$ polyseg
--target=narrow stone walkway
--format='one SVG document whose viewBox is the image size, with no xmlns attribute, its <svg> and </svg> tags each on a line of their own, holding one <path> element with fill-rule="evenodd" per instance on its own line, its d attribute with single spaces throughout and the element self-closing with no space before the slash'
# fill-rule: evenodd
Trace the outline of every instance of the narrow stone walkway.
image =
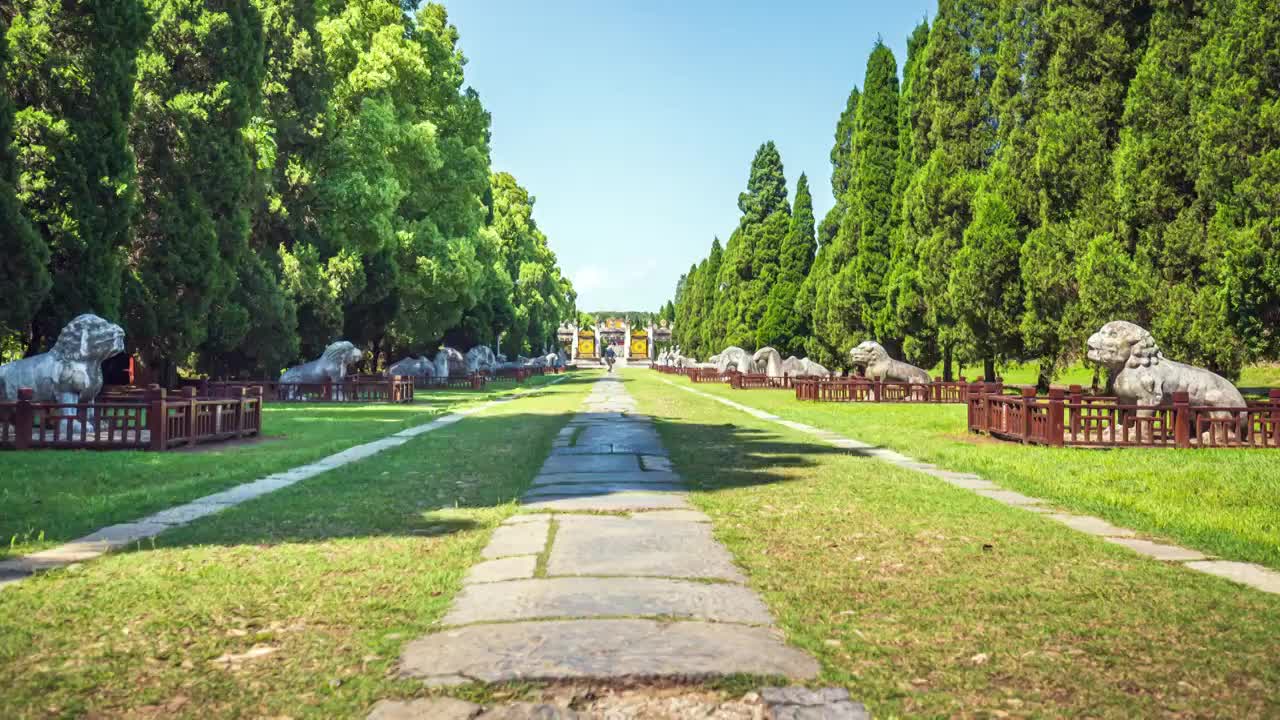
<svg viewBox="0 0 1280 720">
<path fill-rule="evenodd" d="M 402 445 L 415 437 L 455 423 L 470 415 L 478 413 L 502 403 L 535 393 L 562 381 L 568 375 L 562 375 L 534 389 L 517 389 L 514 393 L 444 415 L 430 422 L 407 428 L 386 437 L 351 447 L 311 463 L 280 472 L 178 505 L 130 522 L 108 526 L 59 546 L 13 559 L 0 561 L 0 590 L 33 574 L 95 559 L 109 552 L 127 548 L 172 529 L 282 489 L 305 480 Z"/>
<path fill-rule="evenodd" d="M 1266 593 L 1280 594 L 1280 573 L 1258 564 L 1216 559 L 1192 549 L 1140 539 L 1134 530 L 1115 526 L 1100 518 L 1054 511 L 1045 500 L 1002 488 L 976 474 L 950 471 L 885 448 L 879 447 L 820 428 L 782 418 L 773 414 L 661 378 L 668 385 L 739 410 L 760 419 L 779 424 L 799 432 L 815 436 L 834 446 L 905 468 L 925 473 L 954 486 L 1022 510 L 1041 514 L 1072 529 L 1127 548 L 1137 553 L 1159 561 L 1176 562 L 1189 569 L 1223 578 Z"/>
<path fill-rule="evenodd" d="M 690 507 L 683 482 L 673 470 L 651 419 L 634 413 L 635 403 L 616 375 L 597 381 L 580 412 L 562 431 L 523 503 L 527 510 L 500 525 L 442 623 L 446 628 L 410 643 L 401 659 L 400 673 L 434 686 L 480 681 L 553 680 L 692 679 L 741 673 L 811 679 L 820 669 L 812 656 L 786 645 L 761 599 L 748 588 L 726 549 L 713 538 L 708 516 Z"/>
</svg>

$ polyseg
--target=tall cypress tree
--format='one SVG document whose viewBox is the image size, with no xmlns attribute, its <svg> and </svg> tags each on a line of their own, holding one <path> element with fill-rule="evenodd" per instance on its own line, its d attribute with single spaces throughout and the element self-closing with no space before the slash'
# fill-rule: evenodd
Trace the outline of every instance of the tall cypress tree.
<svg viewBox="0 0 1280 720">
<path fill-rule="evenodd" d="M 838 312 L 831 307 L 831 290 L 834 271 L 831 257 L 835 252 L 834 246 L 847 213 L 849 180 L 856 155 L 853 145 L 853 137 L 861 94 L 855 86 L 850 92 L 845 109 L 839 116 L 835 131 L 835 139 L 830 155 L 832 166 L 831 184 L 835 203 L 819 225 L 817 236 L 819 248 L 812 271 L 802 284 L 796 312 L 809 313 L 812 338 L 805 348 L 809 356 L 826 365 L 832 365 L 840 353 L 838 346 L 842 339 L 833 320 L 838 318 Z"/>
<path fill-rule="evenodd" d="M 49 291 L 51 280 L 46 267 L 49 257 L 47 246 L 25 217 L 16 193 L 17 171 L 12 144 L 14 108 L 7 94 L 0 92 L 0 291 L 6 299 L 0 309 L 0 336 L 29 328 L 35 311 Z M 9 62 L 8 45 L 6 38 L 8 26 L 4 17 L 0 14 L 0 77 L 5 77 Z"/>
<path fill-rule="evenodd" d="M 1003 0 L 1000 10 L 1000 45 L 997 55 L 997 72 L 991 88 L 991 103 L 998 117 L 997 150 L 989 171 L 983 176 L 973 203 L 973 220 L 964 231 L 962 245 L 955 258 L 954 269 L 947 288 L 958 318 L 972 347 L 972 352 L 984 362 L 984 378 L 994 378 L 998 362 L 1018 356 L 1022 347 L 1020 323 L 1023 305 L 1019 259 L 1021 246 L 1038 213 L 1032 162 L 1036 147 L 1033 122 L 1043 91 L 1043 32 L 1040 26 L 1041 0 Z"/>
<path fill-rule="evenodd" d="M 1040 386 L 1047 386 L 1052 373 L 1083 347 L 1083 340 L 1091 330 L 1078 302 L 1080 259 L 1090 242 L 1107 231 L 1108 193 L 1112 150 L 1118 140 L 1126 93 L 1138 62 L 1148 10 L 1146 0 L 1081 0 L 1046 4 L 1044 27 L 1050 45 L 1042 110 L 1036 121 L 1038 142 L 1034 163 L 1041 200 L 1038 223 L 1023 245 L 1020 264 L 1026 304 L 1021 328 L 1029 351 L 1041 360 Z M 1103 245 L 1114 240 L 1100 238 Z"/>
<path fill-rule="evenodd" d="M 699 311 L 693 322 L 697 324 L 696 356 L 704 360 L 719 351 L 723 344 L 722 329 L 715 324 L 714 312 L 719 294 L 720 273 L 723 262 L 724 251 L 718 237 L 715 237 L 705 265 L 699 269 L 698 304 Z"/>
<path fill-rule="evenodd" d="M 757 333 L 757 346 L 773 346 L 785 355 L 803 351 L 804 342 L 809 333 L 808 315 L 796 311 L 795 305 L 801 286 L 813 263 L 816 248 L 812 199 L 806 176 L 802 173 L 797 184 L 796 196 L 788 233 L 781 248 L 778 279 L 769 292 L 767 310 Z"/>
<path fill-rule="evenodd" d="M 852 196 L 854 200 L 851 210 L 857 218 L 857 249 L 852 266 L 841 270 L 852 270 L 852 290 L 861 317 L 860 326 L 872 331 L 885 305 L 885 281 L 889 269 L 895 177 L 898 152 L 898 120 L 899 86 L 896 61 L 891 50 L 878 40 L 868 60 L 859 112 L 855 144 L 859 149 Z"/>
<path fill-rule="evenodd" d="M 128 124 L 132 106 L 137 52 L 147 36 L 148 19 L 140 0 L 87 0 L 70 4 L 56 0 L 16 0 L 9 40 L 13 51 L 10 92 L 17 107 L 16 130 L 22 170 L 19 182 L 26 213 L 51 252 L 49 271 L 52 276 L 89 279 L 54 284 L 36 315 L 30 349 L 37 350 L 50 343 L 70 318 L 91 311 L 115 320 L 121 316 L 121 259 L 135 211 L 135 162 L 128 143 Z"/>
<path fill-rule="evenodd" d="M 1193 111 L 1199 139 L 1196 188 L 1206 206 L 1213 209 L 1206 237 L 1206 256 L 1215 257 L 1225 314 L 1243 341 L 1246 357 L 1276 357 L 1280 350 L 1280 240 L 1280 104 L 1280 60 L 1274 42 L 1280 34 L 1280 21 L 1273 4 L 1262 0 L 1237 0 L 1210 5 L 1208 41 L 1195 57 Z"/>
<path fill-rule="evenodd" d="M 208 3 L 201 0 L 149 0 L 155 25 L 140 58 L 131 138 L 140 169 L 142 212 L 135 231 L 128 279 L 126 316 L 131 341 L 164 377 L 173 377 L 177 364 L 207 338 L 209 313 L 237 290 L 235 272 L 247 250 L 253 201 L 253 151 L 243 135 L 258 105 L 263 71 L 263 34 L 259 15 L 249 0 Z"/>
<path fill-rule="evenodd" d="M 927 21 L 921 21 L 909 37 L 897 118 L 898 145 L 892 193 L 893 203 L 891 221 L 889 271 L 884 280 L 885 302 L 872 327 L 873 334 L 886 340 L 888 345 L 900 348 L 905 357 L 918 364 L 930 367 L 936 360 L 934 353 L 937 344 L 930 342 L 923 320 L 925 304 L 920 290 L 916 238 L 907 231 L 904 213 L 904 196 L 921 162 L 915 138 L 926 118 L 920 101 L 924 63 L 930 29 Z"/>
<path fill-rule="evenodd" d="M 769 289 L 776 278 L 778 258 L 782 242 L 789 227 L 790 210 L 787 204 L 785 177 L 780 156 L 773 141 L 766 141 L 757 151 L 752 163 L 747 190 L 739 195 L 738 205 L 743 214 L 726 248 L 720 271 L 722 292 L 717 299 L 715 319 L 724 329 L 724 345 L 750 346 L 755 343 L 756 330 L 765 313 Z"/>
<path fill-rule="evenodd" d="M 928 115 L 928 134 L 920 139 L 920 152 L 927 154 L 904 198 L 907 232 L 913 235 L 917 251 L 919 279 L 925 302 L 925 318 L 936 334 L 944 355 L 943 378 L 952 379 L 952 352 L 964 340 L 948 290 L 954 259 L 972 215 L 972 197 L 993 153 L 995 120 L 989 92 L 996 72 L 997 18 L 994 0 L 942 0 L 931 31 L 925 69 L 922 112 Z"/>
</svg>

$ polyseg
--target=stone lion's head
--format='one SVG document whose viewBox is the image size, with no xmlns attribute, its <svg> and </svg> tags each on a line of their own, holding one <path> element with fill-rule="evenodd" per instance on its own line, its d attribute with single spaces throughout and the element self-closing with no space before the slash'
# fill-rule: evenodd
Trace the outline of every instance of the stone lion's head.
<svg viewBox="0 0 1280 720">
<path fill-rule="evenodd" d="M 850 350 L 849 354 L 853 365 L 864 368 L 878 361 L 888 359 L 888 352 L 877 342 L 868 340 L 861 343 Z"/>
<path fill-rule="evenodd" d="M 84 314 L 75 318 L 63 328 L 51 352 L 67 360 L 92 361 L 100 362 L 108 358 L 123 352 L 125 335 L 122 328 L 94 314 Z"/>
<path fill-rule="evenodd" d="M 338 341 L 327 346 L 321 357 L 340 367 L 351 365 L 360 361 L 363 355 L 362 351 L 358 349 L 349 341 Z"/>
<path fill-rule="evenodd" d="M 1125 321 L 1112 321 L 1105 325 L 1087 340 L 1088 349 L 1087 356 L 1089 360 L 1115 371 L 1127 367 L 1131 368 L 1152 366 L 1159 363 L 1163 356 L 1153 337 L 1148 331 L 1133 323 Z"/>
</svg>

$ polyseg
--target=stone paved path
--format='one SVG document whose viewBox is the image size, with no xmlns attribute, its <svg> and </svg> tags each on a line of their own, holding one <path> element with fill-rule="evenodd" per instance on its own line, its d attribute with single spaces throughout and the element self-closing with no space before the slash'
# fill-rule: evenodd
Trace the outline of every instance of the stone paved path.
<svg viewBox="0 0 1280 720">
<path fill-rule="evenodd" d="M 661 378 L 662 382 L 685 391 L 728 406 L 763 420 L 776 423 L 819 438 L 834 446 L 856 452 L 897 466 L 922 472 L 955 486 L 1004 504 L 1040 514 L 1075 530 L 1127 548 L 1155 560 L 1180 563 L 1188 569 L 1221 577 L 1263 592 L 1280 594 L 1280 572 L 1258 564 L 1215 559 L 1193 549 L 1153 542 L 1135 537 L 1135 531 L 1113 525 L 1098 517 L 1056 512 L 1047 505 L 1047 501 L 1002 488 L 976 474 L 949 471 L 896 452 L 810 425 L 783 419 L 776 415 Z"/>
<path fill-rule="evenodd" d="M 634 414 L 634 402 L 616 375 L 598 380 L 583 408 L 561 432 L 541 472 L 522 501 L 529 512 L 515 515 L 497 529 L 442 623 L 446 628 L 410 643 L 401 659 L 400 673 L 434 685 L 521 680 L 697 678 L 742 673 L 810 678 L 819 672 L 814 658 L 785 644 L 762 600 L 749 588 L 725 548 L 714 539 L 707 516 L 692 508 L 650 418 Z"/>
</svg>

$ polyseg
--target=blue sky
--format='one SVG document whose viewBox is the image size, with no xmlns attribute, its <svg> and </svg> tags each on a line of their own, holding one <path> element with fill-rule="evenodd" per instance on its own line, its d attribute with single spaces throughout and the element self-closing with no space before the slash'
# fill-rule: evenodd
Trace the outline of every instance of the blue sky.
<svg viewBox="0 0 1280 720">
<path fill-rule="evenodd" d="M 594 0 L 445 0 L 452 21 L 460 29 L 462 50 L 468 57 L 467 78 L 493 116 L 493 161 L 495 169 L 511 172 L 536 198 L 535 217 L 579 292 L 580 309 L 655 310 L 670 297 L 680 274 L 706 255 L 714 235 L 726 240 L 738 221 L 737 196 L 744 189 L 756 147 L 772 138 L 781 152 L 792 197 L 801 171 L 809 176 L 819 220 L 832 204 L 829 156 L 835 124 L 852 86 L 862 84 L 866 59 L 879 35 L 893 50 L 900 66 L 904 62 L 906 37 L 921 19 L 934 13 L 936 1 L 794 3 L 715 0 Z"/>
</svg>

